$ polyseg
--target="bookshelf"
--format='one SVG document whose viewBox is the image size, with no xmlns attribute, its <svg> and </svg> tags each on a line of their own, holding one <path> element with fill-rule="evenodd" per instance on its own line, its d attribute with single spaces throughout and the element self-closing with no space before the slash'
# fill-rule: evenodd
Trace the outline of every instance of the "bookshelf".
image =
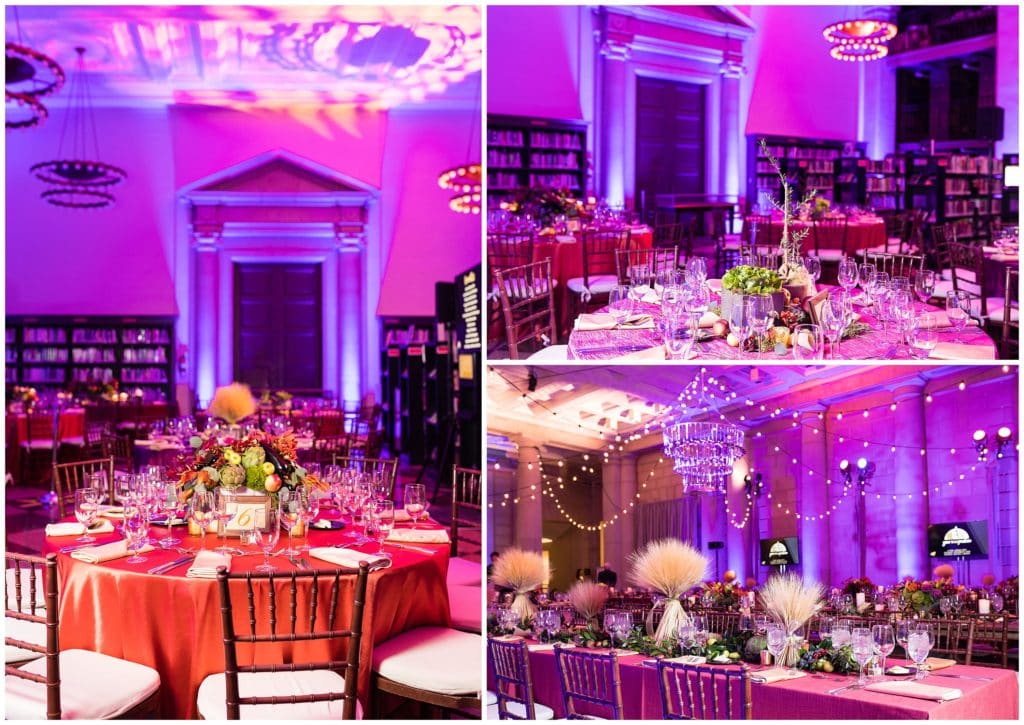
<svg viewBox="0 0 1024 725">
<path fill-rule="evenodd" d="M 587 185 L 587 130 L 585 124 L 541 119 L 493 115 L 488 117 L 487 139 L 488 203 L 493 208 L 517 188 L 549 188 L 572 191 L 577 197 L 584 195 Z"/>
<path fill-rule="evenodd" d="M 847 175 L 837 173 L 838 163 L 858 160 L 863 153 L 861 144 L 840 141 L 764 136 L 770 153 L 779 159 L 784 173 L 795 185 L 795 202 L 809 189 L 815 189 L 820 196 L 836 201 L 837 178 L 842 177 L 844 185 L 840 192 L 849 196 L 850 190 L 857 191 L 857 180 L 847 180 Z M 762 155 L 759 143 L 761 136 L 748 136 L 748 159 L 747 188 L 748 198 L 763 206 L 767 204 L 768 196 L 781 200 L 782 193 L 781 184 L 767 157 Z"/>
<path fill-rule="evenodd" d="M 991 237 L 991 221 L 1002 213 L 997 200 L 1001 195 L 1003 161 L 988 154 L 952 153 L 935 155 L 908 153 L 906 157 L 905 208 L 929 210 L 929 221 L 938 224 L 952 224 L 957 238 L 968 241 L 985 241 Z"/>
<path fill-rule="evenodd" d="M 1015 173 L 1017 179 L 1011 180 L 1011 184 L 1006 184 L 1006 179 L 1003 173 L 997 175 L 1000 182 L 1000 190 L 994 194 L 994 204 L 997 197 L 1001 221 L 1006 224 L 1017 224 L 1019 220 L 1019 186 L 1013 183 L 1019 184 L 1019 154 L 1005 154 L 1003 158 L 1003 172 L 1009 167 L 1017 169 Z"/>
</svg>

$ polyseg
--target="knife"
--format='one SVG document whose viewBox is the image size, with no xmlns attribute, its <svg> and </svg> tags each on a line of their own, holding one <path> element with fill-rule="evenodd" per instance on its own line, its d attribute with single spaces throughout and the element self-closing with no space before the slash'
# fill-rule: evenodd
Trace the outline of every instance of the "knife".
<svg viewBox="0 0 1024 725">
<path fill-rule="evenodd" d="M 164 574 L 182 564 L 192 561 L 195 557 L 195 555 L 187 555 L 168 563 L 167 563 L 154 567 L 147 572 L 150 574 Z"/>
<path fill-rule="evenodd" d="M 413 551 L 425 554 L 431 554 L 435 553 L 434 551 L 429 549 L 403 544 L 391 542 L 386 541 L 385 544 L 392 546 L 396 548 Z"/>
<path fill-rule="evenodd" d="M 938 673 L 932 672 L 931 675 L 934 676 L 955 678 L 982 681 L 992 681 L 992 678 L 987 677 L 975 676 L 951 673 Z"/>
</svg>

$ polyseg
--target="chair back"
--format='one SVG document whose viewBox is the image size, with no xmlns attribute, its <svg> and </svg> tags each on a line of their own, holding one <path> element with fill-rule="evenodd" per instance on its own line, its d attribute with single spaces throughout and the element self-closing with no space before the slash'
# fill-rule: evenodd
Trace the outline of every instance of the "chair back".
<svg viewBox="0 0 1024 725">
<path fill-rule="evenodd" d="M 313 419 L 314 437 L 325 437 L 336 436 L 344 434 L 344 411 L 337 409 L 323 409 L 318 411 Z"/>
<path fill-rule="evenodd" d="M 583 274 L 584 284 L 590 288 L 590 275 L 612 274 L 616 272 L 616 250 L 628 248 L 630 244 L 630 230 L 592 230 L 583 231 L 581 239 L 582 250 Z"/>
<path fill-rule="evenodd" d="M 1005 277 L 1003 316 L 1001 327 L 1000 352 L 1003 359 L 1016 358 L 1019 347 L 1019 301 L 1018 297 L 1019 271 L 1018 267 L 1007 267 Z"/>
<path fill-rule="evenodd" d="M 956 240 L 955 231 L 952 225 L 935 224 L 931 226 L 932 248 L 932 252 L 935 258 L 937 268 L 940 272 L 951 268 L 950 252 L 949 245 Z"/>
<path fill-rule="evenodd" d="M 617 657 L 614 653 L 593 652 L 580 648 L 567 648 L 556 645 L 554 649 L 556 668 L 559 680 L 567 719 L 591 719 L 593 715 L 606 719 L 623 719 L 623 712 L 620 675 Z"/>
<path fill-rule="evenodd" d="M 877 270 L 889 274 L 891 278 L 900 277 L 913 278 L 914 273 L 924 268 L 924 255 L 866 252 L 865 261 L 870 264 L 874 264 Z"/>
<path fill-rule="evenodd" d="M 931 655 L 954 659 L 959 663 L 967 663 L 975 624 L 973 620 L 949 619 L 937 619 L 926 622 L 933 627 L 934 639 Z"/>
<path fill-rule="evenodd" d="M 699 719 L 707 720 L 752 719 L 752 703 L 750 673 L 746 663 L 738 669 L 687 665 L 662 660 L 658 662 L 659 687 L 662 703 L 662 719 L 669 720 Z"/>
<path fill-rule="evenodd" d="M 101 440 L 100 447 L 101 455 L 105 458 L 113 458 L 115 469 L 131 472 L 135 471 L 133 451 L 133 441 L 125 436 L 114 433 L 104 434 Z"/>
<path fill-rule="evenodd" d="M 387 498 L 393 499 L 399 460 L 395 458 L 386 459 L 376 458 L 356 457 L 345 455 L 334 455 L 333 463 L 347 469 L 354 469 L 366 474 L 380 475 L 386 483 L 388 493 Z"/>
<path fill-rule="evenodd" d="M 5 557 L 5 618 L 44 626 L 46 630 L 46 645 L 42 646 L 5 635 L 5 647 L 14 647 L 40 654 L 46 658 L 46 676 L 38 675 L 10 665 L 4 666 L 6 675 L 45 685 L 47 719 L 61 720 L 59 652 L 58 639 L 58 608 L 56 554 L 51 553 L 45 558 L 6 552 Z M 39 613 L 38 592 L 43 592 L 45 603 L 44 611 Z"/>
<path fill-rule="evenodd" d="M 988 315 L 986 300 L 984 293 L 985 286 L 984 281 L 984 250 L 980 244 L 974 245 L 953 242 L 948 245 L 953 286 L 954 290 L 967 292 L 970 296 L 980 298 L 980 315 L 984 318 Z"/>
<path fill-rule="evenodd" d="M 532 720 L 536 719 L 527 647 L 525 640 L 519 639 L 508 641 L 488 638 L 488 656 L 494 679 L 494 692 L 497 698 L 497 702 L 499 719 L 519 719 Z M 509 703 L 522 705 L 524 718 L 512 712 L 508 708 Z"/>
<path fill-rule="evenodd" d="M 314 438 L 312 447 L 308 452 L 307 456 L 310 461 L 326 464 L 334 463 L 335 458 L 341 456 L 348 456 L 350 452 L 349 439 L 348 435 L 342 433 L 334 435 L 320 436 Z"/>
<path fill-rule="evenodd" d="M 459 542 L 464 541 L 473 546 L 478 551 L 482 549 L 481 470 L 454 466 L 451 517 L 451 540 L 450 557 L 459 556 Z"/>
<path fill-rule="evenodd" d="M 217 576 L 221 608 L 225 659 L 225 682 L 227 719 L 239 720 L 242 705 L 286 704 L 343 701 L 343 719 L 354 719 L 356 715 L 356 698 L 368 565 L 363 562 L 357 573 L 353 570 L 287 572 L 282 574 L 229 573 L 225 567 L 219 568 Z M 330 692 L 277 697 L 239 696 L 239 673 L 319 670 L 333 670 L 345 677 L 344 693 Z M 238 644 L 249 645 L 247 655 L 258 647 L 273 652 L 281 649 L 281 643 L 311 642 L 324 639 L 348 646 L 345 660 L 328 659 L 319 661 L 298 662 L 291 657 L 279 664 L 239 664 Z M 343 585 L 355 573 L 348 628 L 340 627 L 337 620 L 346 607 L 340 600 Z M 236 633 L 234 599 L 240 600 L 245 596 L 248 627 Z M 280 593 L 286 593 L 287 610 L 276 601 Z M 320 606 L 322 588 L 330 606 Z M 253 653 L 251 661 L 262 661 Z"/>
<path fill-rule="evenodd" d="M 643 249 L 616 249 L 616 268 L 619 285 L 632 285 L 637 272 L 652 287 L 658 274 L 665 270 L 675 271 L 678 267 L 679 254 L 677 246 Z"/>
<path fill-rule="evenodd" d="M 828 247 L 822 246 L 825 240 L 832 241 L 838 239 L 840 243 L 839 249 L 844 255 L 848 254 L 847 244 L 848 232 L 848 217 L 825 217 L 820 219 L 813 219 L 813 232 L 815 247 L 815 253 L 820 256 L 822 249 L 835 249 L 834 244 Z"/>
<path fill-rule="evenodd" d="M 703 613 L 708 630 L 724 637 L 739 630 L 740 620 L 740 612 L 735 612 L 725 611 L 705 610 Z"/>
<path fill-rule="evenodd" d="M 89 473 L 106 472 L 108 501 L 113 502 L 115 498 L 114 474 L 114 459 L 111 455 L 107 457 L 53 465 L 53 477 L 59 514 L 62 518 L 69 515 L 74 511 L 74 501 L 75 491 L 88 486 Z"/>
<path fill-rule="evenodd" d="M 973 632 L 967 654 L 966 664 L 1007 668 L 1008 664 L 1009 640 L 1009 617 L 1003 616 L 996 618 L 990 618 L 980 617 L 973 620 Z"/>
<path fill-rule="evenodd" d="M 46 443 L 53 444 L 57 429 L 54 427 L 58 425 L 58 415 L 48 411 L 28 412 L 26 423 L 26 437 L 24 443 L 28 444 L 37 443 L 35 444 Z"/>
<path fill-rule="evenodd" d="M 492 272 L 499 269 L 506 269 L 527 264 L 533 261 L 534 236 L 530 233 L 516 232 L 489 232 L 487 236 L 487 255 L 489 268 Z"/>
<path fill-rule="evenodd" d="M 527 351 L 535 351 L 557 342 L 558 335 L 555 320 L 553 282 L 551 275 L 551 259 L 502 270 L 494 270 L 499 293 L 510 359 L 520 359 Z"/>
</svg>

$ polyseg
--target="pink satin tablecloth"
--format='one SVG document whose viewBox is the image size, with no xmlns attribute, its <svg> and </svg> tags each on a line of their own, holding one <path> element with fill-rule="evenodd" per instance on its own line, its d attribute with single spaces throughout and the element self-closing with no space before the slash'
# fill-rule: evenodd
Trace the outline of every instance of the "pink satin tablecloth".
<svg viewBox="0 0 1024 725">
<path fill-rule="evenodd" d="M 60 649 L 80 648 L 119 657 L 157 669 L 161 677 L 161 702 L 164 718 L 196 718 L 196 691 L 205 677 L 224 670 L 221 613 L 216 579 L 186 578 L 187 563 L 165 575 L 147 575 L 149 569 L 180 557 L 175 550 L 156 550 L 146 554 L 146 563 L 128 565 L 123 558 L 95 566 L 59 553 L 58 566 L 60 589 Z M 365 711 L 368 703 L 373 646 L 417 626 L 450 626 L 446 578 L 450 546 L 423 544 L 432 554 L 389 548 L 395 562 L 391 568 L 370 573 L 364 614 L 358 694 Z M 282 644 L 278 649 L 265 645 L 259 648 L 261 662 L 287 662 L 296 658 L 323 658 L 329 643 Z M 350 541 L 342 531 L 310 530 L 310 544 L 315 547 Z M 347 629 L 351 610 L 351 575 L 339 595 L 338 622 Z M 247 571 L 263 561 L 262 554 L 233 558 L 232 571 Z M 277 590 L 279 626 L 287 621 L 288 586 L 283 582 Z M 74 542 L 74 537 L 47 538 L 44 554 Z M 198 547 L 198 537 L 188 537 L 186 527 L 174 527 L 175 536 L 184 539 L 182 546 Z M 322 617 L 329 609 L 329 587 L 321 582 L 319 607 Z M 275 557 L 270 560 L 283 574 L 296 570 L 285 557 Z M 236 608 L 236 627 L 249 628 L 244 604 Z M 307 557 L 321 571 L 338 568 L 328 562 Z M 96 537 L 103 543 L 119 538 L 115 533 Z M 151 536 L 163 537 L 165 527 L 153 527 Z M 208 548 L 219 546 L 215 536 L 207 535 Z M 344 660 L 345 652 L 331 652 L 335 660 Z M 285 536 L 278 547 L 286 546 Z"/>
</svg>

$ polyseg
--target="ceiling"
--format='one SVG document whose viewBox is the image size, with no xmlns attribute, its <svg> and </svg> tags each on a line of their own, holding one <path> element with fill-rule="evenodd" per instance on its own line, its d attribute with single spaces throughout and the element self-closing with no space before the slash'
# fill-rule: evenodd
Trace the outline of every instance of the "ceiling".
<svg viewBox="0 0 1024 725">
<path fill-rule="evenodd" d="M 387 108 L 430 101 L 472 106 L 479 94 L 479 73 L 483 59 L 480 10 L 473 6 L 294 6 L 268 7 L 220 5 L 216 6 L 29 6 L 6 7 L 6 41 L 22 42 L 52 57 L 69 73 L 76 67 L 76 45 L 86 48 L 85 63 L 96 105 L 190 103 L 222 104 L 341 103 Z M 67 86 L 49 100 L 58 106 L 67 95 Z"/>
<path fill-rule="evenodd" d="M 514 437 L 524 435 L 534 442 L 555 447 L 582 450 L 595 450 L 617 436 L 638 438 L 631 448 L 645 449 L 661 432 L 648 430 L 671 415 L 681 393 L 702 368 L 691 366 L 524 366 L 492 365 L 487 372 L 488 433 Z M 967 368 L 956 366 L 782 366 L 778 365 L 748 366 L 707 366 L 707 375 L 724 385 L 730 396 L 723 411 L 732 412 L 730 418 L 752 427 L 771 418 L 777 406 L 788 410 L 820 404 L 834 404 L 876 388 L 891 387 L 914 376 L 928 378 L 962 375 Z M 536 377 L 535 390 L 529 391 L 531 370 Z"/>
</svg>

